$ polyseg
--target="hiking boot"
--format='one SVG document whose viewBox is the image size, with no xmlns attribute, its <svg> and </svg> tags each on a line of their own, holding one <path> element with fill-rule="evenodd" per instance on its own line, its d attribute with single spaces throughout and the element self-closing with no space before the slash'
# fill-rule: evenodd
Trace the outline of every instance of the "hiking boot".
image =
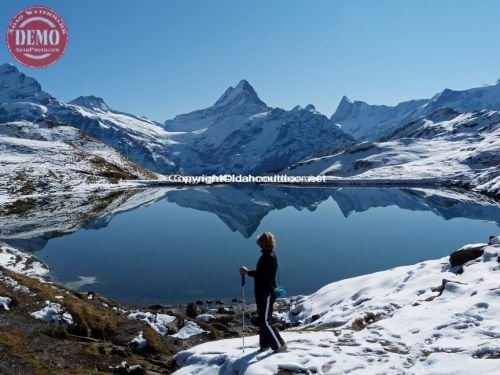
<svg viewBox="0 0 500 375">
<path fill-rule="evenodd" d="M 281 353 L 287 351 L 287 347 L 286 343 L 283 343 L 280 347 L 274 350 L 273 353 Z"/>
<path fill-rule="evenodd" d="M 268 346 L 266 347 L 262 347 L 257 351 L 260 352 L 265 352 L 267 351 L 272 347 Z"/>
</svg>

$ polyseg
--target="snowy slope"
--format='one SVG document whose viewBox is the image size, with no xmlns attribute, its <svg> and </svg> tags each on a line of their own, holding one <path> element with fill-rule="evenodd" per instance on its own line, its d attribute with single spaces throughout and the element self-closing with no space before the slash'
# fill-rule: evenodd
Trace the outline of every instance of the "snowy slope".
<svg viewBox="0 0 500 375">
<path fill-rule="evenodd" d="M 17 70 L 12 64 L 0 65 L 0 123 L 24 120 L 33 121 L 48 119 L 76 127 L 115 149 L 131 160 L 153 171 L 165 174 L 183 171 L 190 174 L 213 173 L 261 173 L 281 169 L 306 157 L 318 154 L 326 149 L 339 150 L 353 143 L 352 138 L 344 133 L 327 118 L 315 110 L 313 106 L 297 107 L 289 111 L 277 108 L 272 109 L 263 102 L 249 83 L 243 80 L 234 87 L 229 87 L 213 106 L 176 117 L 163 125 L 147 119 L 111 109 L 101 98 L 94 96 L 80 96 L 66 105 L 42 90 L 40 84 Z"/>
<path fill-rule="evenodd" d="M 194 111 L 190 113 L 178 115 L 174 119 L 165 121 L 165 127 L 168 131 L 177 132 L 189 132 L 206 129 L 211 126 L 215 126 L 220 128 L 229 127 L 233 124 L 237 124 L 243 122 L 253 115 L 259 113 L 264 112 L 270 109 L 259 97 L 251 85 L 246 80 L 242 80 L 234 87 L 229 87 L 222 96 L 218 99 L 214 105 L 204 109 Z"/>
<path fill-rule="evenodd" d="M 11 64 L 2 64 L 0 68 L 0 123 L 25 120 L 30 121 L 38 121 L 42 119 L 47 119 L 77 127 L 104 143 L 114 148 L 128 158 L 150 169 L 163 173 L 175 171 L 175 166 L 167 157 L 170 144 L 168 134 L 161 125 L 150 120 L 110 109 L 101 98 L 91 96 L 78 98 L 68 104 L 59 101 L 49 94 L 43 91 L 40 84 L 34 79 L 26 76 Z"/>
<path fill-rule="evenodd" d="M 60 125 L 52 122 L 45 122 L 35 123 L 27 121 L 19 121 L 0 124 L 0 202 L 16 196 L 27 195 L 46 195 L 54 193 L 79 191 L 110 187 L 121 180 L 146 179 L 156 179 L 157 175 L 134 163 L 121 155 L 113 149 L 105 145 L 81 131 L 73 127 Z"/>
<path fill-rule="evenodd" d="M 422 99 L 403 102 L 395 106 L 371 105 L 361 101 L 352 101 L 345 97 L 341 100 L 336 111 L 331 118 L 333 122 L 341 125 L 343 130 L 350 134 L 360 141 L 367 140 L 376 140 L 390 133 L 409 122 L 443 108 L 451 108 L 459 112 L 471 112 L 483 109 L 500 110 L 500 80 L 495 84 L 458 91 L 446 89 L 429 99 Z"/>
<path fill-rule="evenodd" d="M 484 245 L 484 255 L 466 264 L 462 275 L 449 267 L 448 258 L 427 261 L 329 284 L 311 295 L 293 298 L 289 319 L 300 325 L 282 333 L 290 349 L 282 354 L 258 353 L 258 341 L 256 336 L 245 339 L 246 349 L 242 354 L 242 340 L 238 338 L 206 343 L 179 353 L 176 358 L 181 368 L 175 374 L 234 374 L 238 373 L 266 375 L 276 374 L 280 370 L 304 373 L 339 374 L 468 374 L 475 373 L 487 375 L 498 373 L 498 359 L 500 355 L 499 287 L 498 274 L 500 267 L 497 261 L 500 245 Z"/>
<path fill-rule="evenodd" d="M 165 122 L 165 128 L 170 131 L 177 131 L 170 138 L 175 141 L 180 156 L 175 161 L 184 172 L 193 174 L 212 173 L 261 173 L 279 170 L 308 156 L 315 155 L 327 149 L 341 150 L 353 144 L 353 139 L 344 133 L 325 116 L 320 113 L 311 105 L 304 108 L 297 106 L 290 111 L 279 108 L 270 108 L 261 101 L 252 87 L 247 81 L 243 80 L 234 88 L 230 87 L 212 107 L 182 115 Z"/>
<path fill-rule="evenodd" d="M 286 173 L 299 175 L 322 174 L 334 177 L 342 177 L 358 181 L 397 182 L 411 181 L 415 182 L 439 184 L 454 184 L 474 188 L 483 192 L 498 196 L 500 192 L 500 112 L 484 110 L 477 112 L 460 114 L 452 110 L 442 109 L 405 126 L 388 136 L 381 142 L 359 144 L 344 152 L 303 161 L 290 168 Z"/>
</svg>

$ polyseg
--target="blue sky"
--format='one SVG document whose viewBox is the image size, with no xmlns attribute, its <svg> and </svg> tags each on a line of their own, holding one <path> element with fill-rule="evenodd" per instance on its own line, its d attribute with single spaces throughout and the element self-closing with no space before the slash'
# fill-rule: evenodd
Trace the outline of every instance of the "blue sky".
<svg viewBox="0 0 500 375">
<path fill-rule="evenodd" d="M 470 1 L 452 0 L 365 1 L 305 0 L 211 0 L 148 0 L 22 1 L 2 1 L 0 16 L 0 29 L 4 31 L 14 14 L 28 5 L 47 5 L 63 16 L 68 26 L 70 39 L 66 53 L 56 65 L 43 69 L 20 68 L 26 73 L 38 79 L 46 90 L 65 102 L 79 95 L 92 94 L 103 97 L 111 107 L 162 121 L 173 116 L 213 104 L 226 88 L 244 78 L 248 80 L 267 104 L 285 108 L 312 103 L 323 113 L 331 115 L 343 95 L 375 104 L 395 104 L 399 101 L 430 96 L 446 87 L 460 89 L 494 82 L 500 78 L 500 2 L 493 0 Z M 15 62 L 4 44 L 0 49 L 0 62 Z"/>
</svg>

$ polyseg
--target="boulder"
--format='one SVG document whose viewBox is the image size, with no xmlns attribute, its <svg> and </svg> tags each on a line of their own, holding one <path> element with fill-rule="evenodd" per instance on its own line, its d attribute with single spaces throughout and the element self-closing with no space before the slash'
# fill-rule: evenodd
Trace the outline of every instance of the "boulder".
<svg viewBox="0 0 500 375">
<path fill-rule="evenodd" d="M 196 318 L 197 316 L 202 314 L 202 312 L 199 306 L 194 303 L 189 303 L 187 306 L 186 311 L 186 315 L 191 318 Z"/>
<path fill-rule="evenodd" d="M 500 246 L 500 236 L 491 236 L 489 237 L 489 241 L 488 243 L 489 245 Z"/>
<path fill-rule="evenodd" d="M 475 246 L 470 246 L 466 248 L 455 251 L 450 255 L 449 259 L 451 267 L 460 266 L 470 261 L 478 258 L 483 255 L 485 245 L 479 245 Z"/>
</svg>

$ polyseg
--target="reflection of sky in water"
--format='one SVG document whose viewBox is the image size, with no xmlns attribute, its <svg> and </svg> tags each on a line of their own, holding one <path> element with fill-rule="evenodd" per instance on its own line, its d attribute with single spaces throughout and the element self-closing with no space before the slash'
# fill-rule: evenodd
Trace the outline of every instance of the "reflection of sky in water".
<svg viewBox="0 0 500 375">
<path fill-rule="evenodd" d="M 56 277 L 63 282 L 79 280 L 79 276 L 96 277 L 98 283 L 82 285 L 80 290 L 94 290 L 119 301 L 141 304 L 238 297 L 241 291 L 238 269 L 243 263 L 253 268 L 259 255 L 255 242 L 255 234 L 268 229 L 276 234 L 278 246 L 277 252 L 280 263 L 281 280 L 291 295 L 309 293 L 332 281 L 433 258 L 442 257 L 466 243 L 487 241 L 489 234 L 499 233 L 497 225 L 490 222 L 460 218 L 446 220 L 429 211 L 404 210 L 395 206 L 371 208 L 363 212 L 353 212 L 346 218 L 333 198 L 328 198 L 313 211 L 289 207 L 273 210 L 262 219 L 256 231 L 247 238 L 237 231 L 233 232 L 212 212 L 185 208 L 165 200 L 114 217 L 107 227 L 97 230 L 81 230 L 73 234 L 53 239 L 36 255 L 49 264 Z M 239 207 L 227 205 L 225 214 Z M 357 194 L 357 199 L 362 199 L 363 194 Z"/>
</svg>

